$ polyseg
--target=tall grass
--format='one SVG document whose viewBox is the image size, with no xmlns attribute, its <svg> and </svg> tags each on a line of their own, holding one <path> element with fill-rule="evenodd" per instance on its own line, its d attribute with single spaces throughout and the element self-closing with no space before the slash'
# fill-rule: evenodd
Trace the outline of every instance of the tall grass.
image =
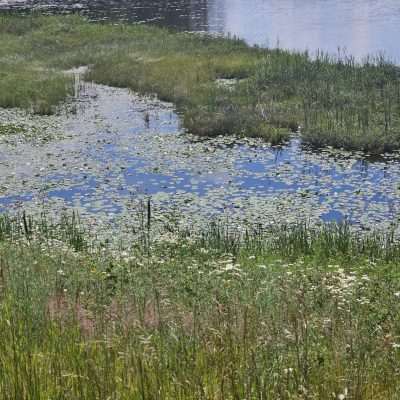
<svg viewBox="0 0 400 400">
<path fill-rule="evenodd" d="M 87 242 L 87 233 L 82 225 L 79 216 L 74 212 L 70 215 L 63 213 L 58 222 L 50 221 L 44 212 L 40 217 L 35 219 L 24 212 L 11 217 L 7 214 L 0 214 L 0 242 L 5 241 L 18 242 L 20 241 L 36 243 L 40 245 L 46 243 L 50 245 L 57 241 L 64 243 L 76 251 L 81 251 L 90 247 L 90 243 Z"/>
<path fill-rule="evenodd" d="M 236 39 L 219 38 L 187 33 L 177 33 L 160 28 L 140 25 L 118 25 L 90 23 L 77 16 L 51 17 L 2 15 L 0 19 L 0 61 L 2 78 L 0 82 L 0 107 L 18 106 L 42 113 L 54 111 L 53 105 L 72 92 L 69 83 L 58 71 L 81 65 L 91 65 L 87 79 L 106 84 L 133 89 L 142 93 L 157 94 L 161 99 L 174 102 L 182 114 L 185 127 L 192 132 L 202 135 L 234 134 L 248 136 L 259 136 L 275 143 L 288 139 L 291 131 L 297 131 L 300 125 L 303 140 L 318 146 L 326 145 L 377 152 L 388 151 L 399 148 L 400 112 L 400 89 L 399 68 L 380 56 L 368 58 L 360 63 L 345 54 L 333 56 L 318 52 L 315 58 L 306 53 L 295 53 L 279 50 L 253 48 Z M 221 85 L 220 78 L 235 80 L 233 85 Z"/>
<path fill-rule="evenodd" d="M 0 105 L 4 108 L 24 108 L 31 112 L 41 115 L 48 115 L 54 112 L 58 104 L 65 100 L 65 98 L 73 93 L 72 89 L 73 87 L 71 79 L 59 73 L 53 71 L 39 70 L 35 71 L 26 66 L 20 66 L 13 63 L 5 63 L 0 61 Z"/>
<path fill-rule="evenodd" d="M 381 56 L 369 57 L 362 63 L 357 63 L 352 56 L 340 55 L 335 57 L 319 52 L 314 60 L 306 54 L 291 54 L 278 50 L 264 61 L 256 73 L 257 87 L 264 87 L 266 95 L 273 98 L 275 96 L 282 102 L 294 100 L 297 105 L 304 138 L 314 144 L 374 151 L 377 147 L 381 151 L 390 150 L 398 146 L 399 137 L 400 85 L 400 69 Z M 276 89 L 269 92 L 271 86 Z"/>
<path fill-rule="evenodd" d="M 243 236 L 240 242 L 225 228 L 215 226 L 202 235 L 176 235 L 175 240 L 152 242 L 150 249 L 132 244 L 132 251 L 99 250 L 50 245 L 46 246 L 49 236 L 43 222 L 22 216 L 14 228 L 3 228 L 13 224 L 11 217 L 3 217 L 0 251 L 0 392 L 3 399 L 81 398 L 88 399 L 292 399 L 398 399 L 400 389 L 397 377 L 400 353 L 398 246 L 393 243 L 387 246 L 393 249 L 391 259 L 376 249 L 387 239 L 375 236 L 376 245 L 353 246 L 355 239 L 345 227 L 331 227 L 317 234 L 303 227 L 298 230 L 281 229 L 280 238 L 268 242 L 256 231 Z M 58 226 L 69 237 L 70 227 L 47 222 L 46 226 Z M 33 239 L 31 233 L 39 224 L 43 231 Z M 333 246 L 338 251 L 322 252 L 316 249 L 329 248 Z M 9 233 L 18 228 L 22 236 Z M 314 243 L 309 247 L 297 243 Z M 22 239 L 28 233 L 30 240 Z"/>
</svg>

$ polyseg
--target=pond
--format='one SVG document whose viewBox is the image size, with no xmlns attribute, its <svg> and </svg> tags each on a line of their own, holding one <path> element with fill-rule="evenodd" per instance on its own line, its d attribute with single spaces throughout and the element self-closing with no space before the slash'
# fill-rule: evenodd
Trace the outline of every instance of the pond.
<svg viewBox="0 0 400 400">
<path fill-rule="evenodd" d="M 15 110 L 0 110 L 0 122 L 9 124 L 18 123 L 24 125 L 25 133 L 0 137 L 0 211 L 20 212 L 24 210 L 34 214 L 41 212 L 57 216 L 64 210 L 75 210 L 90 223 L 129 229 L 137 220 L 140 202 L 151 198 L 155 221 L 171 218 L 185 227 L 202 226 L 214 219 L 222 219 L 238 226 L 255 225 L 268 226 L 303 221 L 314 225 L 329 221 L 350 221 L 355 229 L 367 230 L 397 225 L 400 208 L 400 154 L 384 155 L 378 160 L 368 160 L 362 153 L 349 153 L 328 148 L 319 152 L 304 147 L 295 134 L 288 144 L 278 147 L 272 147 L 257 139 L 236 139 L 232 137 L 218 137 L 207 141 L 181 131 L 179 118 L 172 105 L 150 98 L 140 97 L 126 90 L 91 84 L 84 84 L 80 96 L 69 105 L 75 111 L 47 117 L 30 116 Z"/>
<path fill-rule="evenodd" d="M 19 212 L 23 210 L 36 214 L 42 212 L 57 216 L 63 210 L 75 210 L 93 226 L 106 226 L 128 232 L 137 218 L 141 202 L 151 198 L 154 218 L 164 223 L 170 218 L 186 227 L 203 225 L 216 218 L 232 222 L 241 226 L 256 224 L 266 226 L 303 221 L 312 224 L 334 221 L 349 221 L 356 230 L 386 229 L 390 226 L 399 226 L 400 198 L 400 153 L 386 154 L 373 160 L 361 153 L 349 153 L 329 148 L 317 151 L 304 146 L 295 134 L 285 146 L 272 147 L 260 140 L 222 137 L 207 140 L 192 136 L 183 131 L 173 106 L 151 98 L 140 97 L 126 90 L 96 85 L 82 84 L 77 97 L 69 103 L 63 112 L 49 117 L 31 116 L 17 110 L 0 110 L 0 123 L 23 126 L 23 131 L 15 135 L 0 135 L 0 212 Z M 1 7 L 25 10 L 30 7 L 40 7 L 47 12 L 66 12 L 79 11 L 93 19 L 111 19 L 135 21 L 148 21 L 185 30 L 202 30 L 240 35 L 250 43 L 278 45 L 286 48 L 335 51 L 339 45 L 360 58 L 370 52 L 384 51 L 394 59 L 400 59 L 400 50 L 395 40 L 400 34 L 400 5 L 391 0 L 322 1 L 271 0 L 149 1 L 72 1 L 0 0 Z"/>
<path fill-rule="evenodd" d="M 236 35 L 246 40 L 251 44 L 274 47 L 279 46 L 283 48 L 314 51 L 318 49 L 337 54 L 339 48 L 360 59 L 368 54 L 385 53 L 388 58 L 400 62 L 400 48 L 397 43 L 400 33 L 400 3 L 396 0 L 167 0 L 0 0 L 0 9 L 15 8 L 19 9 L 38 8 L 45 12 L 80 12 L 95 20 L 104 19 L 135 21 L 145 21 L 172 27 L 182 30 L 203 31 Z"/>
</svg>

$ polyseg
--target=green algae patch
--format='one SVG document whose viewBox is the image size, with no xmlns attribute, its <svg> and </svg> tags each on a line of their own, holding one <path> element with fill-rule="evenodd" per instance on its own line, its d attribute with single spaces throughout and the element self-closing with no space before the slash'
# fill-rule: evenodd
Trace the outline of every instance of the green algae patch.
<svg viewBox="0 0 400 400">
<path fill-rule="evenodd" d="M 78 16 L 49 17 L 41 16 L 7 16 L 0 17 L 0 62 L 1 66 L 0 107 L 21 107 L 40 114 L 55 113 L 58 104 L 73 93 L 71 78 L 64 75 L 60 71 L 84 65 L 90 66 L 86 79 L 112 86 L 128 88 L 143 94 L 157 95 L 161 100 L 173 102 L 182 116 L 185 128 L 192 133 L 203 136 L 230 135 L 260 137 L 271 143 L 279 143 L 288 139 L 291 131 L 301 131 L 303 140 L 316 146 L 329 146 L 379 153 L 400 148 L 400 71 L 398 67 L 382 57 L 370 57 L 361 63 L 346 55 L 332 56 L 320 53 L 312 57 L 307 53 L 298 53 L 275 49 L 263 49 L 248 46 L 244 41 L 201 34 L 181 33 L 146 25 L 91 23 Z"/>
</svg>

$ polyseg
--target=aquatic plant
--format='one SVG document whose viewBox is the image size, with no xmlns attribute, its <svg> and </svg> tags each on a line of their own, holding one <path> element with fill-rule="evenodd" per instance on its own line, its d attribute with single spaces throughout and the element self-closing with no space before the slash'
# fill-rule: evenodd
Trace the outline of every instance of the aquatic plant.
<svg viewBox="0 0 400 400">
<path fill-rule="evenodd" d="M 77 251 L 89 248 L 89 245 L 86 241 L 87 236 L 84 229 L 81 224 L 79 216 L 73 211 L 71 215 L 64 213 L 60 217 L 59 221 L 55 222 L 50 220 L 45 213 L 42 213 L 39 218 L 34 218 L 24 212 L 21 214 L 17 214 L 13 216 L 6 214 L 0 214 L 0 241 L 18 241 L 42 243 L 49 243 L 54 241 L 58 241 L 67 245 Z"/>
<path fill-rule="evenodd" d="M 390 151 L 399 147 L 400 101 L 399 68 L 381 56 L 371 57 L 359 63 L 350 56 L 341 54 L 333 56 L 320 52 L 313 58 L 309 54 L 249 47 L 241 40 L 186 33 L 176 33 L 161 28 L 139 25 L 118 25 L 90 23 L 77 16 L 51 17 L 2 15 L 0 19 L 1 44 L 0 57 L 2 78 L 0 82 L 0 107 L 23 107 L 41 113 L 53 112 L 55 105 L 72 92 L 70 80 L 59 71 L 81 65 L 91 65 L 87 79 L 114 86 L 130 88 L 141 93 L 156 94 L 161 99 L 174 102 L 183 116 L 184 125 L 192 132 L 201 135 L 234 134 L 244 136 L 260 136 L 271 142 L 286 140 L 292 131 L 301 130 L 303 140 L 318 146 L 328 145 L 374 152 Z M 232 80 L 232 84 L 222 85 L 220 79 Z"/>
<path fill-rule="evenodd" d="M 353 57 L 344 55 L 332 56 L 319 52 L 314 59 L 307 54 L 293 54 L 278 50 L 270 54 L 256 71 L 256 87 L 264 87 L 265 96 L 277 97 L 280 102 L 295 101 L 302 115 L 300 119 L 304 139 L 316 145 L 330 145 L 352 149 L 360 149 L 374 152 L 390 150 L 398 146 L 398 127 L 400 103 L 400 69 L 382 57 L 369 57 L 362 63 L 357 63 Z"/>
<path fill-rule="evenodd" d="M 22 125 L 12 124 L 8 124 L 0 123 L 0 135 L 10 135 L 18 133 L 24 132 L 24 126 Z"/>
<path fill-rule="evenodd" d="M 46 115 L 54 113 L 57 105 L 63 101 L 67 96 L 72 94 L 72 83 L 70 78 L 54 71 L 47 71 L 33 70 L 26 66 L 18 66 L 15 62 L 9 63 L 0 61 L 0 106 L 4 108 L 12 108 L 19 107 L 40 115 Z"/>
</svg>

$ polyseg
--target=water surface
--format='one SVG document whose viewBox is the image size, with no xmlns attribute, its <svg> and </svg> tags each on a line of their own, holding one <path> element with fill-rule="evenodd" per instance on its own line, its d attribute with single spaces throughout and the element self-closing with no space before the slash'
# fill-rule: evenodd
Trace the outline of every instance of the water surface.
<svg viewBox="0 0 400 400">
<path fill-rule="evenodd" d="M 151 197 L 154 219 L 161 221 L 170 218 L 187 227 L 207 225 L 213 219 L 228 220 L 237 226 L 271 225 L 303 222 L 317 224 L 329 221 L 349 221 L 357 229 L 365 230 L 398 226 L 400 211 L 400 158 L 398 154 L 382 156 L 380 160 L 372 162 L 361 153 L 348 153 L 328 148 L 319 152 L 304 147 L 295 135 L 286 146 L 272 147 L 258 139 L 239 139 L 232 137 L 222 137 L 206 140 L 185 133 L 180 126 L 180 121 L 172 105 L 149 98 L 140 97 L 126 90 L 97 85 L 86 85 L 85 91 L 75 101 L 77 112 L 45 117 L 30 116 L 16 110 L 0 110 L 0 123 L 17 121 L 25 126 L 37 126 L 33 137 L 22 134 L 0 138 L 0 211 L 17 212 L 24 210 L 34 214 L 44 212 L 57 216 L 64 210 L 76 210 L 85 220 L 102 225 L 128 228 L 136 222 L 139 203 Z M 150 122 L 145 116 L 150 112 Z"/>
<path fill-rule="evenodd" d="M 304 221 L 313 224 L 331 221 L 350 221 L 355 229 L 366 230 L 399 225 L 400 205 L 400 155 L 385 155 L 373 162 L 362 153 L 347 153 L 327 148 L 319 153 L 303 146 L 296 135 L 283 147 L 272 147 L 260 140 L 223 137 L 203 141 L 182 131 L 179 118 L 172 105 L 135 95 L 126 90 L 85 84 L 74 102 L 78 112 L 45 117 L 31 116 L 17 110 L 0 110 L 0 122 L 24 124 L 28 133 L 0 138 L 0 212 L 46 212 L 58 216 L 62 210 L 78 210 L 81 216 L 94 224 L 131 228 L 141 201 L 151 198 L 155 218 L 161 220 L 172 217 L 186 226 L 202 225 L 214 218 L 226 218 L 240 226 L 256 224 L 267 225 Z M 359 57 L 371 52 L 385 51 L 389 57 L 400 59 L 400 50 L 396 40 L 400 35 L 400 6 L 393 0 L 292 0 L 268 1 L 256 0 L 162 1 L 154 0 L 126 1 L 46 1 L 0 0 L 3 8 L 15 7 L 25 10 L 30 7 L 39 7 L 46 12 L 80 12 L 94 19 L 107 19 L 150 22 L 185 30 L 199 30 L 236 34 L 253 44 L 279 46 L 292 49 L 322 49 L 334 53 L 339 45 Z"/>
<path fill-rule="evenodd" d="M 246 40 L 251 44 L 291 49 L 315 51 L 319 49 L 332 53 L 338 53 L 338 47 L 360 59 L 369 54 L 385 53 L 388 58 L 400 62 L 400 48 L 398 41 L 400 34 L 400 4 L 398 0 L 167 0 L 0 0 L 0 8 L 17 8 L 22 9 L 32 7 L 51 12 L 80 12 L 95 20 L 106 19 L 140 22 L 150 22 L 183 30 L 215 32 L 236 35 Z"/>
</svg>

